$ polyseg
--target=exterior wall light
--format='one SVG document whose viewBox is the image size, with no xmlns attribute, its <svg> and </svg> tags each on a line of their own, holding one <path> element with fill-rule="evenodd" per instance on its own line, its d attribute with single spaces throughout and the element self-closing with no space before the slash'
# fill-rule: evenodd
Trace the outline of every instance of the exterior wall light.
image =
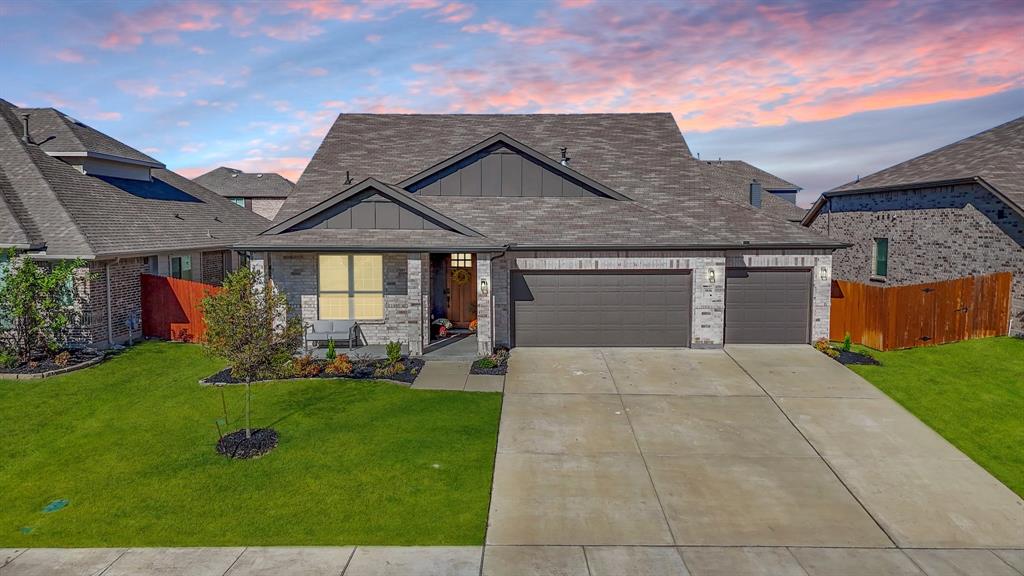
<svg viewBox="0 0 1024 576">
<path fill-rule="evenodd" d="M 820 277 L 821 281 L 828 281 L 829 279 L 829 271 L 827 266 L 821 266 L 820 269 Z"/>
<path fill-rule="evenodd" d="M 481 279 L 480 282 L 480 291 L 481 295 L 486 296 L 488 296 L 488 289 L 489 291 L 488 281 L 485 279 Z"/>
<path fill-rule="evenodd" d="M 715 269 L 710 267 L 707 271 L 707 279 L 710 284 L 714 284 L 716 281 L 716 276 Z"/>
</svg>

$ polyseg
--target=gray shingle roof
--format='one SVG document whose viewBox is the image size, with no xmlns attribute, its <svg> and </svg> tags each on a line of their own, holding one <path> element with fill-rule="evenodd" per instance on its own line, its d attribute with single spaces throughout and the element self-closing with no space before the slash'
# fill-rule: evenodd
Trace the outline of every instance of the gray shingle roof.
<svg viewBox="0 0 1024 576">
<path fill-rule="evenodd" d="M 728 160 L 726 161 L 700 161 L 700 167 L 705 180 L 714 192 L 736 202 L 749 203 L 749 184 L 756 179 L 766 191 L 775 190 L 797 191 L 801 188 L 774 175 L 742 161 Z M 761 210 L 770 215 L 792 222 L 799 222 L 805 214 L 806 210 L 772 194 L 763 194 Z"/>
<path fill-rule="evenodd" d="M 52 108 L 18 108 L 15 113 L 19 116 L 30 113 L 29 130 L 32 141 L 45 151 L 53 155 L 64 153 L 80 155 L 91 153 L 98 153 L 149 164 L 163 169 L 164 165 L 150 156 Z M 18 135 L 23 132 L 19 128 Z"/>
<path fill-rule="evenodd" d="M 4 193 L 10 211 L 31 241 L 43 244 L 48 255 L 61 257 L 80 256 L 91 257 L 146 253 L 178 249 L 221 248 L 257 233 L 268 226 L 265 219 L 174 173 L 163 169 L 153 169 L 151 182 L 87 176 L 35 145 L 23 143 L 17 109 L 0 102 L 0 168 L 10 188 Z"/>
<path fill-rule="evenodd" d="M 388 230 L 366 229 L 321 229 L 315 228 L 289 232 L 285 234 L 264 234 L 236 244 L 235 248 L 243 250 L 293 250 L 372 249 L 393 251 L 431 249 L 446 251 L 459 249 L 470 250 L 498 250 L 503 245 L 487 238 L 473 237 L 447 230 Z"/>
<path fill-rule="evenodd" d="M 260 198 L 287 198 L 291 193 L 295 185 L 281 175 L 274 173 L 248 173 L 232 168 L 222 166 L 192 179 L 197 183 L 225 197 Z"/>
<path fill-rule="evenodd" d="M 558 162 L 561 147 L 567 147 L 571 168 L 635 201 L 604 199 L 540 199 L 421 197 L 438 211 L 499 241 L 548 242 L 569 246 L 616 245 L 671 245 L 690 246 L 795 245 L 833 246 L 839 244 L 805 228 L 783 222 L 752 207 L 712 194 L 697 160 L 692 157 L 671 113 L 645 114 L 422 115 L 340 114 L 274 221 L 279 223 L 345 189 L 346 171 L 355 183 L 369 176 L 388 183 L 398 183 L 501 132 Z"/>
<path fill-rule="evenodd" d="M 1 167 L 0 169 L 0 248 L 16 247 L 23 249 L 28 248 L 31 244 L 30 238 L 15 216 L 9 204 L 8 198 L 12 198 L 14 194 L 13 189 Z"/>
<path fill-rule="evenodd" d="M 861 179 L 838 187 L 826 194 L 876 190 L 882 188 L 908 187 L 935 182 L 980 178 L 996 189 L 1019 210 L 1024 211 L 1024 116 L 967 138 L 877 172 Z"/>
</svg>

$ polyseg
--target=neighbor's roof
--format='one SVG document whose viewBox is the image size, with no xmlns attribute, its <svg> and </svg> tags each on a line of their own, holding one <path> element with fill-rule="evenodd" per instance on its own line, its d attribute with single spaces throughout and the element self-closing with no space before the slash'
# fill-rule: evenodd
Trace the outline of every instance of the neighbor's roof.
<svg viewBox="0 0 1024 576">
<path fill-rule="evenodd" d="M 21 141 L 20 109 L 0 100 L 0 186 L 7 209 L 35 250 L 44 250 L 49 257 L 100 257 L 148 253 L 178 249 L 222 248 L 266 228 L 265 219 L 166 169 L 152 169 L 152 180 L 147 182 L 85 175 L 56 157 L 49 156 L 42 147 Z M 14 228 L 6 220 L 5 211 L 0 207 L 0 228 L 6 236 Z M 64 116 L 53 110 L 53 116 Z"/>
<path fill-rule="evenodd" d="M 749 202 L 749 186 L 753 180 L 757 180 L 766 191 L 800 191 L 800 187 L 743 161 L 733 160 L 701 161 L 700 167 L 706 181 L 712 190 L 732 200 L 743 203 Z M 807 211 L 786 200 L 768 193 L 762 195 L 761 210 L 776 217 L 793 222 L 799 222 Z"/>
<path fill-rule="evenodd" d="M 192 179 L 197 183 L 225 197 L 260 198 L 285 198 L 289 196 L 294 188 L 295 184 L 278 174 L 269 172 L 255 173 L 248 173 L 232 168 L 222 166 Z"/>
<path fill-rule="evenodd" d="M 51 155 L 60 156 L 85 156 L 89 155 L 101 157 L 108 156 L 131 161 L 164 169 L 163 164 L 146 154 L 103 133 L 53 108 L 19 108 L 16 113 L 19 117 L 25 114 L 30 114 L 29 123 L 29 132 L 33 142 L 40 148 Z M 22 134 L 23 130 L 19 128 L 17 135 Z"/>
<path fill-rule="evenodd" d="M 601 198 L 498 198 L 413 195 L 447 216 L 485 234 L 489 239 L 505 244 L 577 247 L 604 246 L 729 246 L 762 245 L 838 246 L 842 245 L 806 229 L 765 214 L 749 205 L 714 194 L 703 176 L 699 161 L 692 157 L 671 113 L 643 114 L 420 115 L 370 114 L 340 114 L 274 221 L 277 225 L 347 189 L 346 173 L 353 183 L 373 178 L 388 184 L 398 184 L 501 133 L 558 163 L 564 146 L 570 159 L 568 168 L 632 200 Z"/>
<path fill-rule="evenodd" d="M 809 212 L 804 221 L 805 225 L 813 221 L 827 198 L 831 196 L 925 187 L 974 180 L 985 185 L 1015 209 L 1024 213 L 1024 116 L 1018 118 L 975 135 L 885 169 L 853 182 L 842 185 L 822 195 Z"/>
</svg>

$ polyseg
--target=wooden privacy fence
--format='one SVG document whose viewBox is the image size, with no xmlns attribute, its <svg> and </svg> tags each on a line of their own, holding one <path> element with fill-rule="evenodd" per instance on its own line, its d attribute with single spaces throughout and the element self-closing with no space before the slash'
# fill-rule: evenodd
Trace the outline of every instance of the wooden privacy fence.
<svg viewBox="0 0 1024 576">
<path fill-rule="evenodd" d="M 838 280 L 832 282 L 830 325 L 830 340 L 842 340 L 848 332 L 852 341 L 880 350 L 888 350 L 933 345 L 969 339 L 1008 334 L 1012 273 L 1005 272 L 982 276 L 971 276 L 947 281 L 904 286 L 881 287 Z"/>
<path fill-rule="evenodd" d="M 143 274 L 141 278 L 142 325 L 144 336 L 186 342 L 200 341 L 205 335 L 206 326 L 201 310 L 201 302 L 207 295 L 218 293 L 222 288 L 213 285 L 168 277 Z"/>
</svg>

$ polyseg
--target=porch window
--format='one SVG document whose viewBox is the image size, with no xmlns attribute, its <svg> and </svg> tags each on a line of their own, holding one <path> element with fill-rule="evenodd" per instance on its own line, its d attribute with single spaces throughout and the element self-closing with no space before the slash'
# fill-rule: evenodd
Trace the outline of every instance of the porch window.
<svg viewBox="0 0 1024 576">
<path fill-rule="evenodd" d="M 883 277 L 887 276 L 888 244 L 888 238 L 875 238 L 873 241 L 872 266 L 872 275 L 879 277 Z"/>
<path fill-rule="evenodd" d="M 319 318 L 325 320 L 379 320 L 384 318 L 383 263 L 383 255 L 347 254 L 320 254 L 319 259 L 319 288 L 318 292 L 319 306 Z"/>
<path fill-rule="evenodd" d="M 472 253 L 453 253 L 451 256 L 451 267 L 456 268 L 472 268 Z"/>
</svg>

